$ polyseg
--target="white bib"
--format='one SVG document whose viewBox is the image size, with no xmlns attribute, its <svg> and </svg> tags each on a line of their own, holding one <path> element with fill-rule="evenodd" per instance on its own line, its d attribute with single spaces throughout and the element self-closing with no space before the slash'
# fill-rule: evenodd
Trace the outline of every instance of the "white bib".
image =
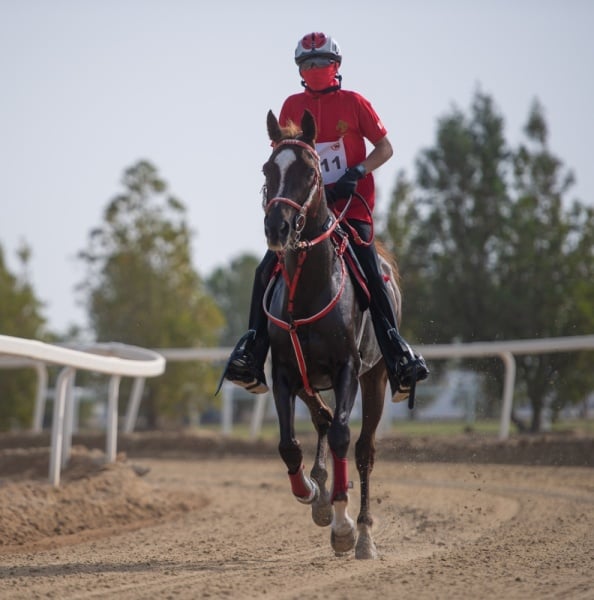
<svg viewBox="0 0 594 600">
<path fill-rule="evenodd" d="M 320 158 L 320 166 L 324 185 L 330 184 L 336 182 L 344 173 L 347 167 L 345 147 L 341 138 L 335 141 L 320 143 L 316 143 L 316 150 Z"/>
</svg>

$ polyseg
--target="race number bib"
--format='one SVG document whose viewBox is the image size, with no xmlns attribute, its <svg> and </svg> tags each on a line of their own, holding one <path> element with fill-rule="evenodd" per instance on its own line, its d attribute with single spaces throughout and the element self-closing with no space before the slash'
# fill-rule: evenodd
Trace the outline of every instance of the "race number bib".
<svg viewBox="0 0 594 600">
<path fill-rule="evenodd" d="M 316 144 L 316 150 L 320 158 L 320 166 L 324 185 L 330 184 L 336 182 L 344 173 L 347 167 L 346 154 L 342 138 L 335 141 Z"/>
</svg>

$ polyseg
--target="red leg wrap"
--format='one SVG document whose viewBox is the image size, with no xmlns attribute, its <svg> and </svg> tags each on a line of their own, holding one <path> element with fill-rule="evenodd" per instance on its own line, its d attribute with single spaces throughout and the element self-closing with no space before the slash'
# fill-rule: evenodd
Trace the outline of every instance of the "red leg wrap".
<svg viewBox="0 0 594 600">
<path fill-rule="evenodd" d="M 348 458 L 339 458 L 332 452 L 333 457 L 334 471 L 334 482 L 332 496 L 332 503 L 339 494 L 347 494 L 349 486 L 348 481 Z"/>
<path fill-rule="evenodd" d="M 289 473 L 289 477 L 292 491 L 294 495 L 300 498 L 305 498 L 309 497 L 311 493 L 311 489 L 307 485 L 305 481 L 304 469 L 304 465 L 302 464 L 297 472 L 294 474 Z"/>
</svg>

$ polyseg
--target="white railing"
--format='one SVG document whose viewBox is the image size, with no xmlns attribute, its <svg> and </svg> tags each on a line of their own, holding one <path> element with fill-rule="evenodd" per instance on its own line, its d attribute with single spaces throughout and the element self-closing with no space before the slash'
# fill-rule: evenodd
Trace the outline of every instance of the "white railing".
<svg viewBox="0 0 594 600">
<path fill-rule="evenodd" d="M 502 407 L 499 432 L 499 438 L 503 440 L 509 437 L 516 373 L 515 355 L 539 354 L 585 350 L 594 350 L 594 335 L 563 337 L 511 341 L 424 345 L 415 346 L 415 350 L 428 359 L 476 358 L 492 356 L 498 357 L 503 361 L 505 369 L 502 398 Z M 183 361 L 204 360 L 213 362 L 227 359 L 233 348 L 188 348 L 186 349 L 163 349 L 158 351 L 169 361 Z M 267 395 L 254 396 L 255 408 L 252 423 L 252 436 L 256 436 L 260 431 Z M 223 421 L 222 425 L 224 434 L 229 432 L 232 409 L 232 398 L 231 389 L 227 386 L 223 386 Z M 135 419 L 135 415 L 130 415 L 131 420 Z"/>
<path fill-rule="evenodd" d="M 72 388 L 76 370 L 81 369 L 110 375 L 108 396 L 106 456 L 107 460 L 112 462 L 116 459 L 117 443 L 117 427 L 119 387 L 122 375 L 136 378 L 132 393 L 140 393 L 145 378 L 161 375 L 165 369 L 165 358 L 155 351 L 118 343 L 100 343 L 74 347 L 65 347 L 22 338 L 0 335 L 0 365 L 4 367 L 34 367 L 38 373 L 38 388 L 34 414 L 33 431 L 41 431 L 47 386 L 47 365 L 63 366 L 57 378 L 53 411 L 49 475 L 50 482 L 55 486 L 59 485 L 61 469 L 69 458 L 72 443 L 73 415 Z"/>
<path fill-rule="evenodd" d="M 60 364 L 65 365 L 58 378 L 56 399 L 52 427 L 52 454 L 50 468 L 50 480 L 59 482 L 59 468 L 68 457 L 72 435 L 72 401 L 67 401 L 74 377 L 74 369 L 79 368 L 111 374 L 108 403 L 107 455 L 109 460 L 115 460 L 117 428 L 117 402 L 119 382 L 122 375 L 135 377 L 125 417 L 124 432 L 133 432 L 137 418 L 145 378 L 163 374 L 166 362 L 196 361 L 217 362 L 225 361 L 233 350 L 229 347 L 209 348 L 171 348 L 151 351 L 121 344 L 97 344 L 85 347 L 85 351 L 0 335 L 0 368 L 33 367 L 38 372 L 38 383 L 32 431 L 41 431 L 42 420 L 47 389 L 47 364 Z M 414 348 L 428 359 L 476 358 L 494 356 L 501 358 L 505 368 L 499 436 L 503 440 L 509 436 L 516 372 L 515 355 L 521 355 L 588 350 L 594 350 L 594 335 L 510 341 L 431 345 L 419 345 Z M 222 430 L 225 435 L 231 432 L 232 421 L 233 385 L 222 385 Z M 255 404 L 251 427 L 252 438 L 259 434 L 269 394 L 254 396 Z"/>
<path fill-rule="evenodd" d="M 48 372 L 45 362 L 16 356 L 3 355 L 0 348 L 0 368 L 7 369 L 34 368 L 37 374 L 37 384 L 31 432 L 38 433 L 42 431 L 45 402 L 47 396 L 48 380 Z"/>
<path fill-rule="evenodd" d="M 497 356 L 502 359 L 505 368 L 499 438 L 503 440 L 508 438 L 510 426 L 516 373 L 515 355 L 525 355 L 586 350 L 594 350 L 594 334 L 586 336 L 579 336 L 522 340 L 494 342 L 482 342 L 446 345 L 429 345 L 419 346 L 415 349 L 428 359 L 435 358 L 445 359 L 458 358 L 475 358 L 491 356 Z"/>
</svg>

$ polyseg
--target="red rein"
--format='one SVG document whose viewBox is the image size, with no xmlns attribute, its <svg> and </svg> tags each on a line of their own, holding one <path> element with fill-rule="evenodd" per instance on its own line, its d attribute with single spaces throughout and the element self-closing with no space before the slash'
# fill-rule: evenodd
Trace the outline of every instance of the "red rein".
<svg viewBox="0 0 594 600">
<path fill-rule="evenodd" d="M 294 246 L 299 251 L 297 261 L 297 267 L 292 279 L 288 274 L 282 261 L 280 261 L 281 271 L 289 292 L 288 303 L 288 321 L 277 318 L 268 311 L 268 298 L 274 284 L 274 277 L 270 282 L 266 290 L 263 303 L 264 311 L 271 322 L 289 333 L 306 393 L 311 396 L 315 395 L 308 378 L 305 360 L 297 332 L 298 327 L 319 320 L 329 313 L 337 304 L 344 291 L 347 273 L 345 263 L 342 256 L 346 248 L 347 241 L 345 237 L 340 246 L 336 248 L 336 253 L 341 259 L 341 279 L 339 288 L 329 304 L 317 313 L 309 317 L 300 319 L 293 319 L 294 299 L 304 263 L 309 249 L 327 239 L 331 236 L 341 220 L 336 218 L 330 227 L 321 234 L 312 240 L 297 241 Z M 303 206 L 288 198 L 278 196 L 270 199 L 265 208 L 267 213 L 273 205 L 279 203 L 286 204 L 299 212 L 302 217 L 302 223 L 304 224 L 311 201 L 316 195 L 314 189 Z M 305 149 L 319 162 L 319 157 L 313 148 L 301 140 L 288 139 L 280 142 L 276 147 L 287 145 L 296 145 Z M 323 191 L 319 170 L 315 180 L 318 197 L 321 198 Z"/>
</svg>

